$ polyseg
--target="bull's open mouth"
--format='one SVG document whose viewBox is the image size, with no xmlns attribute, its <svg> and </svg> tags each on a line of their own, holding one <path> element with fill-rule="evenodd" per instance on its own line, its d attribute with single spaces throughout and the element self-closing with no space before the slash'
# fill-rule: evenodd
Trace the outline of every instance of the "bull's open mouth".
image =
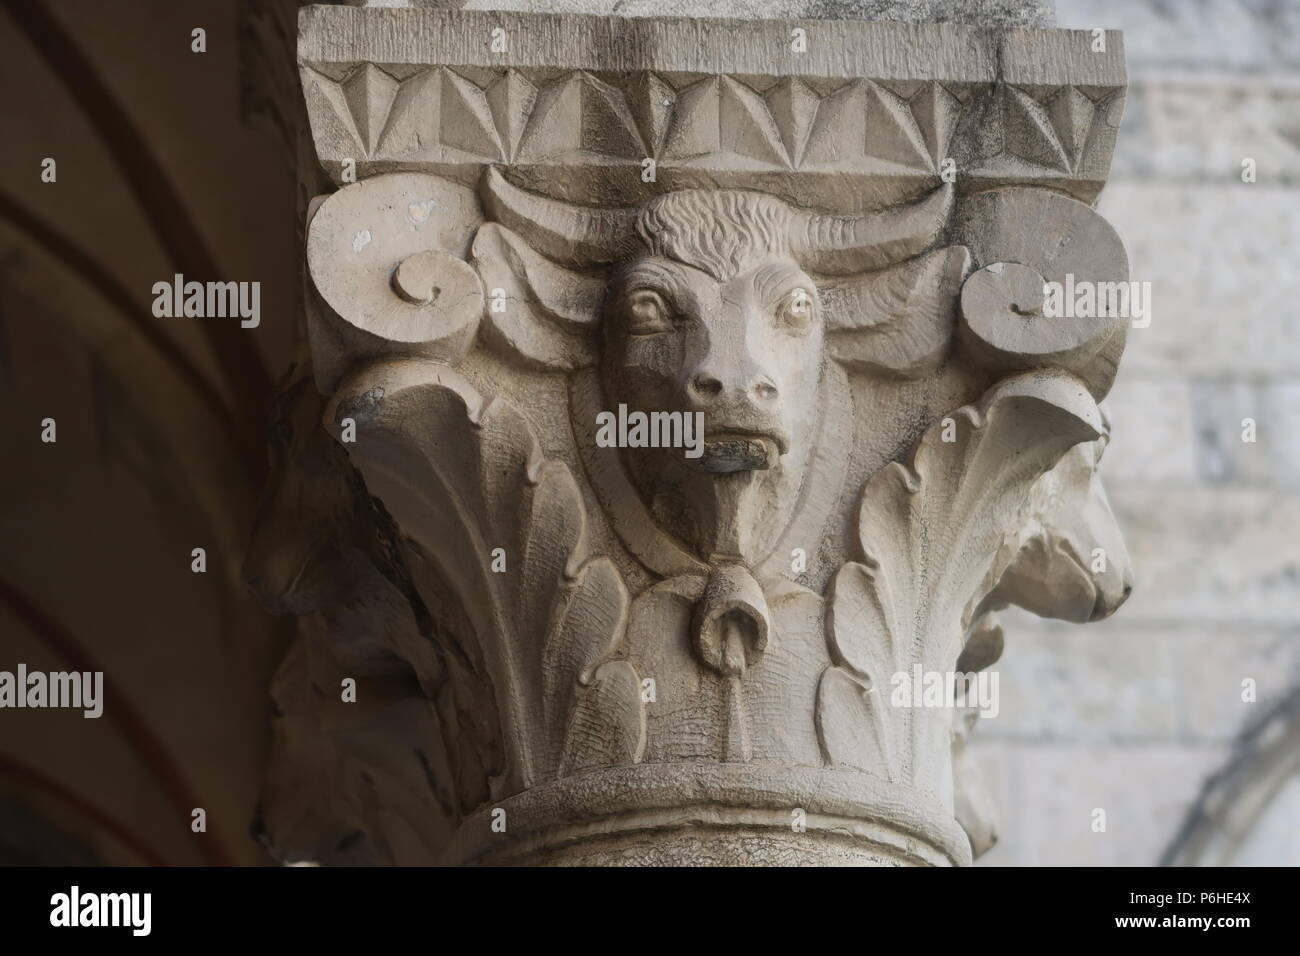
<svg viewBox="0 0 1300 956">
<path fill-rule="evenodd" d="M 730 473 L 742 471 L 766 470 L 774 466 L 781 455 L 788 450 L 788 442 L 781 434 L 744 429 L 722 429 L 705 433 L 701 457 L 686 461 L 701 470 L 713 473 Z"/>
</svg>

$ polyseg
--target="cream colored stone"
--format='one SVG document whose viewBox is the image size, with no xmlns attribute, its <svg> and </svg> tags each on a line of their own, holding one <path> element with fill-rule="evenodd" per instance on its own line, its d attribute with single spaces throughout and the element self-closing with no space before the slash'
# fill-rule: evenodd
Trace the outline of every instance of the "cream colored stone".
<svg viewBox="0 0 1300 956">
<path fill-rule="evenodd" d="M 1087 204 L 1103 181 L 1124 94 L 1121 52 L 1090 54 L 1090 34 L 811 20 L 807 59 L 790 61 L 788 24 L 313 7 L 302 14 L 299 58 L 318 154 L 341 188 L 318 206 L 307 233 L 314 382 L 324 395 L 323 423 L 352 464 L 298 427 L 275 476 L 249 569 L 269 600 L 305 617 L 299 644 L 281 669 L 282 731 L 266 807 L 269 842 L 284 856 L 328 852 L 339 829 L 356 828 L 357 858 L 400 863 L 430 855 L 450 863 L 966 863 L 994 839 L 988 804 L 963 760 L 965 716 L 944 700 L 901 707 L 890 692 L 898 674 L 950 672 L 972 646 L 971 670 L 995 661 L 992 613 L 1012 602 L 1073 620 L 1106 616 L 1128 596 L 1125 548 L 1095 471 L 1108 429 L 1096 402 L 1109 390 L 1123 342 L 1123 322 L 1027 321 L 998 264 L 1027 260 L 1036 282 L 1070 268 L 1095 281 L 1123 281 L 1127 262 L 1115 233 Z M 674 439 L 605 447 L 601 414 L 679 425 Z M 364 704 L 332 701 L 333 685 L 349 674 L 366 679 Z M 310 797 L 274 783 L 297 773 L 314 780 Z M 372 791 L 331 766 L 364 764 Z M 1108 550 L 1106 570 L 1091 568 L 1092 546 Z M 298 383 L 287 407 L 313 408 Z M 536 399 L 568 393 L 567 410 Z M 362 181 L 342 180 L 352 158 Z"/>
</svg>

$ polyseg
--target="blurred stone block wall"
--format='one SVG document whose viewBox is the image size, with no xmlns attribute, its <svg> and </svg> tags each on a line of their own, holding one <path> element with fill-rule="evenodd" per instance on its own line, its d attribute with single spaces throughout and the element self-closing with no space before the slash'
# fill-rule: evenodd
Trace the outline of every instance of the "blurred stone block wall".
<svg viewBox="0 0 1300 956">
<path fill-rule="evenodd" d="M 1114 430 L 1103 471 L 1133 559 L 1138 584 L 1132 598 L 1112 620 L 1082 628 L 1015 614 L 1006 615 L 1007 651 L 1001 664 L 1001 713 L 978 726 L 972 747 L 999 808 L 1000 843 L 980 861 L 987 865 L 1050 864 L 1154 865 L 1174 838 L 1205 781 L 1234 757 L 1234 740 L 1300 686 L 1300 4 L 1292 0 L 1057 0 L 1059 27 L 1124 29 L 1131 85 L 1111 178 L 1099 206 L 1129 247 L 1132 279 L 1151 282 L 1152 325 L 1130 332 L 1123 368 L 1108 404 Z M 1256 442 L 1242 442 L 1242 419 L 1256 421 Z M 1257 702 L 1242 702 L 1242 681 L 1256 681 Z M 1106 832 L 1092 831 L 1095 808 L 1106 810 Z M 1244 159 L 1255 159 L 1255 183 L 1242 182 Z"/>
</svg>

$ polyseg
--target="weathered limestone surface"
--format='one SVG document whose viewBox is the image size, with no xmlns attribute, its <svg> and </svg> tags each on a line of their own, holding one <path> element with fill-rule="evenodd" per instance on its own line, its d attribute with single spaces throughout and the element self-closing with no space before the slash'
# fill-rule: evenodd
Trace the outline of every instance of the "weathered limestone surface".
<svg viewBox="0 0 1300 956">
<path fill-rule="evenodd" d="M 852 19 L 928 23 L 966 23 L 975 25 L 1054 26 L 1053 0 L 715 0 L 706 4 L 696 0 L 564 0 L 561 5 L 552 0 L 348 0 L 354 6 L 398 8 L 446 8 L 602 14 L 634 17 L 651 16 L 706 16 L 745 19 Z"/>
<path fill-rule="evenodd" d="M 1045 281 L 1124 282 L 1128 259 L 1114 230 L 1089 207 L 1106 176 L 1126 85 L 1119 35 L 1096 51 L 1092 32 L 879 23 L 671 20 L 315 7 L 300 19 L 300 66 L 318 156 L 339 188 L 310 207 L 306 246 L 310 354 L 286 384 L 274 433 L 278 458 L 246 571 L 268 605 L 301 616 L 300 635 L 277 679 L 277 744 L 262 812 L 268 840 L 281 857 L 325 862 L 965 864 L 995 838 L 987 802 L 964 756 L 970 706 L 893 704 L 893 675 L 981 670 L 1002 652 L 997 612 L 1012 604 L 1076 622 L 1107 617 L 1130 593 L 1127 554 L 1096 470 L 1110 433 L 1097 403 L 1109 392 L 1127 332 L 1126 318 L 1049 318 L 1042 314 Z M 703 422 L 697 447 L 607 447 L 599 416 L 620 411 Z"/>
</svg>

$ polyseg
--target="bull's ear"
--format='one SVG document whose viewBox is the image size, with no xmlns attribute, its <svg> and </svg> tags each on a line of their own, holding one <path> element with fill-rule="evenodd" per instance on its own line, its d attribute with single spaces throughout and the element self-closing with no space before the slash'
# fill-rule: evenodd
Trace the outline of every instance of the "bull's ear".
<svg viewBox="0 0 1300 956">
<path fill-rule="evenodd" d="M 497 223 L 487 223 L 479 228 L 472 247 L 472 260 L 480 275 L 486 295 L 486 336 L 489 343 L 533 368 L 568 371 L 597 363 L 600 318 L 605 286 L 604 278 L 563 269 L 535 251 L 515 233 Z"/>
<path fill-rule="evenodd" d="M 918 377 L 935 369 L 943 362 L 953 338 L 961 287 L 971 264 L 967 248 L 950 245 L 881 271 L 817 283 L 825 315 L 829 355 L 846 366 L 905 377 Z"/>
</svg>

